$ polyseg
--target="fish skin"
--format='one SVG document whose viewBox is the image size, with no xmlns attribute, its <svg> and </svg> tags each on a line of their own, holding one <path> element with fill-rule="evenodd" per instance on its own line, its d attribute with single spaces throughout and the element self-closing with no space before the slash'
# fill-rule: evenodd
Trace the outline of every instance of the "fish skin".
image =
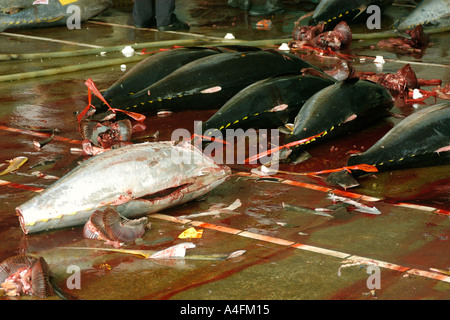
<svg viewBox="0 0 450 320">
<path fill-rule="evenodd" d="M 209 119 L 203 123 L 203 132 L 210 130 L 214 131 L 218 130 L 224 132 L 228 129 L 233 129 L 240 128 L 245 130 L 249 128 L 260 129 L 266 129 L 277 128 L 288 122 L 293 122 L 295 117 L 306 100 L 310 98 L 316 92 L 334 83 L 331 79 L 308 75 L 288 75 L 261 80 L 245 88 L 229 100 Z M 281 105 L 287 105 L 286 109 L 279 111 L 272 111 L 275 107 Z"/>
<path fill-rule="evenodd" d="M 353 165 L 365 163 L 376 166 L 379 171 L 386 171 L 409 168 L 450 164 L 450 151 L 437 152 L 440 148 L 444 148 L 450 146 L 450 102 L 446 101 L 423 109 L 412 114 L 402 120 L 375 144 L 362 154 L 351 156 L 348 161 L 348 165 Z M 360 175 L 360 172 L 355 171 L 353 175 Z"/>
<path fill-rule="evenodd" d="M 396 29 L 400 30 L 404 30 L 411 29 L 419 25 L 423 25 L 424 28 L 446 28 L 450 27 L 450 2 L 447 0 L 424 0 L 405 18 L 401 19 L 396 22 Z"/>
<path fill-rule="evenodd" d="M 286 137 L 286 142 L 291 142 L 311 137 L 326 132 L 312 141 L 292 148 L 293 151 L 291 157 L 295 155 L 306 147 L 321 141 L 325 138 L 330 138 L 335 137 L 356 129 L 360 129 L 364 125 L 372 123 L 387 115 L 388 111 L 393 107 L 393 99 L 389 92 L 381 85 L 368 81 L 355 78 L 349 79 L 329 86 L 319 91 L 306 101 L 295 119 L 293 133 L 292 135 Z"/>
<path fill-rule="evenodd" d="M 219 108 L 234 95 L 247 86 L 257 81 L 273 76 L 285 74 L 299 74 L 302 68 L 313 68 L 319 70 L 318 68 L 292 54 L 262 50 L 257 51 L 222 53 L 198 59 L 183 66 L 147 88 L 136 93 L 128 103 L 124 102 L 119 109 L 141 113 L 154 113 L 165 110 L 176 111 L 190 109 L 212 109 Z M 219 86 L 221 90 L 210 93 L 201 93 L 205 90 Z M 103 107 L 98 113 L 106 111 Z"/>
<path fill-rule="evenodd" d="M 72 12 L 67 13 L 67 8 L 71 5 L 77 5 L 81 10 L 81 21 L 87 20 L 99 14 L 111 5 L 112 0 L 80 0 L 64 5 L 63 6 L 59 0 L 49 0 L 49 4 L 42 4 L 30 5 L 24 1 L 19 7 L 23 9 L 18 12 L 11 14 L 6 14 L 0 13 L 0 32 L 1 32 L 7 29 L 18 28 L 30 28 L 66 25 L 67 21 L 73 14 Z M 0 1 L 0 8 L 4 5 Z M 28 6 L 22 8 L 23 4 Z"/>
<path fill-rule="evenodd" d="M 111 150 L 90 158 L 42 192 L 16 208 L 21 226 L 24 233 L 33 233 L 45 230 L 75 226 L 85 224 L 88 220 L 93 211 L 108 206 L 112 207 L 123 216 L 127 218 L 135 218 L 189 201 L 208 192 L 227 179 L 230 174 L 230 169 L 225 166 L 220 166 L 186 142 L 177 144 L 167 141 L 131 145 Z M 179 158 L 171 158 L 176 155 L 193 157 L 198 163 L 181 162 Z M 171 192 L 167 195 L 161 195 L 157 193 L 165 190 Z M 175 159 L 182 163 L 177 164 Z"/>
<path fill-rule="evenodd" d="M 325 23 L 325 29 L 328 30 L 332 29 L 335 25 L 341 21 L 345 21 L 349 24 L 355 23 L 367 18 L 366 11 L 367 7 L 371 5 L 378 5 L 382 11 L 392 5 L 393 0 L 321 0 L 317 6 L 312 17 L 308 23 L 311 26 L 316 25 L 321 21 Z"/>
</svg>

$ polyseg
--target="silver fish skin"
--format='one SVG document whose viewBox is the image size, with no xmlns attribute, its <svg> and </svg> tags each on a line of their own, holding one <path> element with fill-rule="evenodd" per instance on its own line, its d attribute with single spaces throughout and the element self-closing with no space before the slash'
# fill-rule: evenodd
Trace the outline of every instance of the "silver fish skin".
<svg viewBox="0 0 450 320">
<path fill-rule="evenodd" d="M 399 30 L 404 30 L 411 29 L 418 25 L 423 25 L 424 28 L 445 28 L 445 30 L 449 30 L 450 26 L 450 0 L 423 0 L 407 17 L 398 21 L 396 28 Z"/>
<path fill-rule="evenodd" d="M 59 228 L 71 227 L 85 224 L 95 210 L 109 206 L 113 207 L 123 216 L 127 218 L 135 218 L 187 202 L 205 194 L 226 180 L 230 175 L 231 171 L 228 167 L 218 165 L 186 141 L 178 144 L 168 141 L 137 144 L 127 146 L 102 153 L 87 160 L 42 192 L 16 208 L 22 230 L 26 234 Z"/>
<path fill-rule="evenodd" d="M 21 9 L 20 11 L 10 14 L 1 12 L 7 10 L 10 3 L 10 1 L 0 1 L 0 31 L 1 32 L 7 29 L 20 28 L 30 28 L 56 26 L 66 24 L 69 18 L 73 17 L 73 12 L 67 9 L 69 6 L 74 5 L 80 8 L 80 20 L 85 21 L 99 14 L 112 4 L 112 0 L 77 0 L 63 5 L 59 0 L 48 0 L 48 4 L 34 4 L 27 1 L 20 1 L 11 8 L 8 9 Z"/>
</svg>

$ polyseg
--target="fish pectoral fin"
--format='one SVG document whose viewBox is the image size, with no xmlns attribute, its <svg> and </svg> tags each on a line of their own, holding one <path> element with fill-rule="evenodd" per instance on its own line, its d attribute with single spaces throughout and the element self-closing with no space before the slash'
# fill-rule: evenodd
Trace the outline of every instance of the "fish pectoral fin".
<svg viewBox="0 0 450 320">
<path fill-rule="evenodd" d="M 286 123 L 284 126 L 288 131 L 289 129 L 290 134 L 292 134 L 294 129 L 294 125 L 290 123 Z"/>
<path fill-rule="evenodd" d="M 62 16 L 55 18 L 51 20 L 47 20 L 46 22 L 53 22 L 58 21 L 64 18 L 65 16 L 66 15 L 62 15 Z"/>
<path fill-rule="evenodd" d="M 281 104 L 276 106 L 275 106 L 271 109 L 267 112 L 278 112 L 283 111 L 288 108 L 288 104 Z"/>
<path fill-rule="evenodd" d="M 357 83 L 360 79 L 357 77 L 352 77 L 348 78 L 342 81 L 342 83 L 348 84 L 349 85 L 353 85 Z"/>
<path fill-rule="evenodd" d="M 359 12 L 354 18 L 355 19 L 359 17 L 362 13 L 366 12 L 367 8 L 367 4 L 364 4 L 360 5 L 360 6 L 356 8 L 357 10 L 358 8 Z"/>
<path fill-rule="evenodd" d="M 213 93 L 214 93 L 218 92 L 222 90 L 222 87 L 220 86 L 215 86 L 213 87 L 212 87 L 205 89 L 201 91 L 202 94 Z"/>
</svg>

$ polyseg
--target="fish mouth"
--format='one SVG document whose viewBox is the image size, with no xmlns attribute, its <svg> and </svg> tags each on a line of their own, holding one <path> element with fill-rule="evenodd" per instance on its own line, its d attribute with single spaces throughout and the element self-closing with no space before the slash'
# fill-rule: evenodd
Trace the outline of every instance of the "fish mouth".
<svg viewBox="0 0 450 320">
<path fill-rule="evenodd" d="M 156 201 L 161 200 L 165 198 L 169 198 L 172 196 L 182 192 L 194 183 L 186 183 L 181 185 L 167 188 L 159 191 L 155 193 L 149 194 L 139 198 L 139 199 L 136 200 L 152 201 Z"/>
</svg>

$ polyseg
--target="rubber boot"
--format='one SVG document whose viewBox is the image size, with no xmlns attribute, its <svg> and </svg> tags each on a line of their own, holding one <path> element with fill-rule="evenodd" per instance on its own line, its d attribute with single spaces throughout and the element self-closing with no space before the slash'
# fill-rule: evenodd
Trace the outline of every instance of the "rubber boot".
<svg viewBox="0 0 450 320">
<path fill-rule="evenodd" d="M 228 0 L 228 5 L 237 8 L 235 7 L 245 10 L 249 10 L 251 6 L 250 0 Z"/>
<path fill-rule="evenodd" d="M 284 13 L 284 7 L 281 0 L 266 0 L 266 1 L 262 6 L 256 7 L 252 9 L 249 11 L 249 15 L 254 16 L 259 16 L 276 14 L 280 14 Z"/>
</svg>

